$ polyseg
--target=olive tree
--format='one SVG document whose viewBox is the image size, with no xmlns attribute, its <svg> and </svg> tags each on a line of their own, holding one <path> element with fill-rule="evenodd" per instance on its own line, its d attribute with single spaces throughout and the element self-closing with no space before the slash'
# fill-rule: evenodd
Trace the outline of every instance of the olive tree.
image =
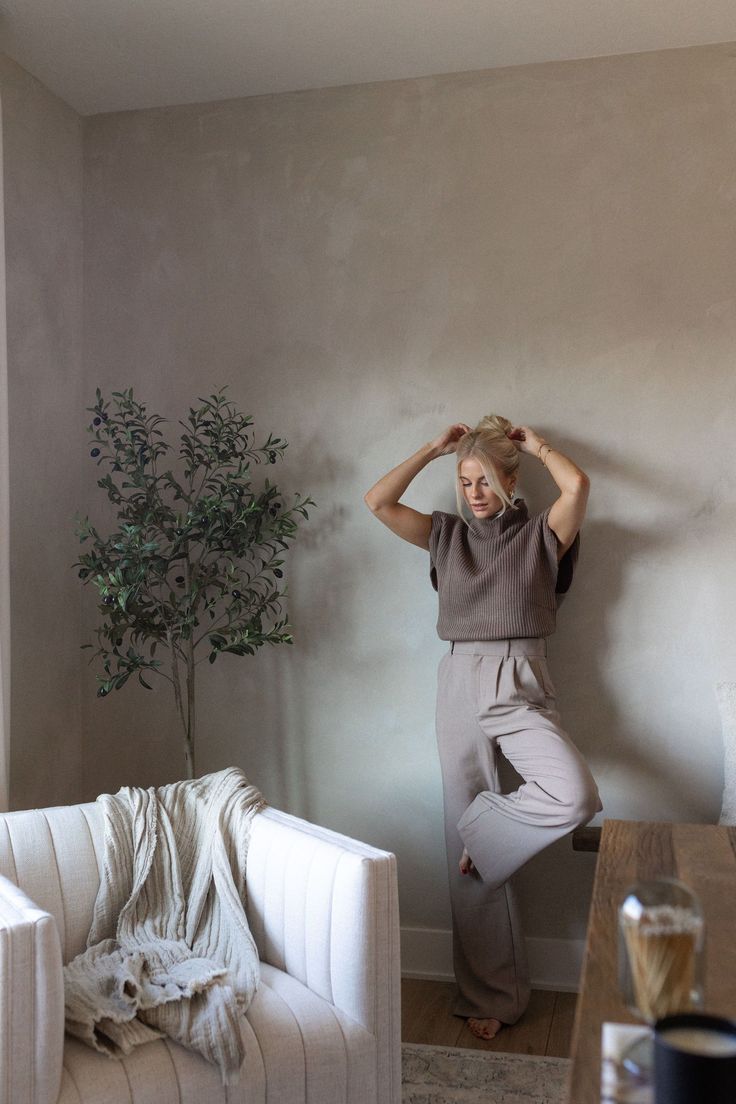
<svg viewBox="0 0 736 1104">
<path fill-rule="evenodd" d="M 197 403 L 182 422 L 176 449 L 163 438 L 164 418 L 148 412 L 131 389 L 114 393 L 107 402 L 98 388 L 92 414 L 90 456 L 105 472 L 97 481 L 117 513 L 115 529 L 105 536 L 87 518 L 77 518 L 77 535 L 86 548 L 75 565 L 84 584 L 96 589 L 100 615 L 95 652 L 104 673 L 97 676 L 99 698 L 121 688 L 133 677 L 149 691 L 151 675 L 170 681 L 184 736 L 185 769 L 189 778 L 195 774 L 196 670 L 203 661 L 214 663 L 223 652 L 247 657 L 266 644 L 292 643 L 291 630 L 283 610 L 283 556 L 296 534 L 300 518 L 307 519 L 311 498 L 296 495 L 290 505 L 268 477 L 254 484 L 254 467 L 277 464 L 288 444 L 272 434 L 256 445 L 252 418 L 238 411 L 222 389 Z"/>
</svg>

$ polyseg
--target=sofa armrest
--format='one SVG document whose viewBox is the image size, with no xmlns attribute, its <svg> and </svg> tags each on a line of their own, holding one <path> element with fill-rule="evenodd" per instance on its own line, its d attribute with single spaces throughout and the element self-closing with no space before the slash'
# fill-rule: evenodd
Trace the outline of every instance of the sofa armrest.
<svg viewBox="0 0 736 1104">
<path fill-rule="evenodd" d="M 0 876 L 0 1104 L 56 1104 L 60 1090 L 64 1039 L 64 995 L 61 951 L 58 931 L 54 917 L 41 909 L 7 878 Z"/>
<path fill-rule="evenodd" d="M 247 863 L 248 918 L 262 960 L 291 975 L 371 1032 L 376 1037 L 379 1091 L 378 1099 L 385 1104 L 398 1104 L 400 1097 L 400 979 L 398 894 L 395 856 L 268 807 L 254 817 Z"/>
</svg>

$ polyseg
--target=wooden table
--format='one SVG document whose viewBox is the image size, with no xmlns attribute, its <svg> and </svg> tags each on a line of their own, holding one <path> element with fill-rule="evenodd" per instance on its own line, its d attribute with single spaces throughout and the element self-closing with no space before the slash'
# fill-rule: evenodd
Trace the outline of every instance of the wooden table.
<svg viewBox="0 0 736 1104">
<path fill-rule="evenodd" d="M 705 920 L 705 1011 L 736 1018 L 736 828 L 697 824 L 683 824 L 606 820 L 603 827 L 590 912 L 582 979 L 573 1033 L 571 1077 L 568 1104 L 600 1104 L 600 1052 L 601 1024 L 606 1021 L 638 1023 L 624 1005 L 618 990 L 617 961 L 618 952 L 617 911 L 627 888 L 636 881 L 662 876 L 677 877 L 695 891 L 701 903 Z"/>
</svg>

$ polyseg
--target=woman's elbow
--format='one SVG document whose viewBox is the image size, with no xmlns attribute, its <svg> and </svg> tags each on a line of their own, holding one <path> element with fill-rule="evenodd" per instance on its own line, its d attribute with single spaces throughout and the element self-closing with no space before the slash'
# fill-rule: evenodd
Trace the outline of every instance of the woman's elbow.
<svg viewBox="0 0 736 1104">
<path fill-rule="evenodd" d="M 590 488 L 590 480 L 586 473 L 580 470 L 575 477 L 574 484 L 572 489 L 574 494 L 578 496 L 587 498 Z"/>
<path fill-rule="evenodd" d="M 364 501 L 366 505 L 373 514 L 376 514 L 380 508 L 380 504 L 370 489 L 364 496 Z"/>
</svg>

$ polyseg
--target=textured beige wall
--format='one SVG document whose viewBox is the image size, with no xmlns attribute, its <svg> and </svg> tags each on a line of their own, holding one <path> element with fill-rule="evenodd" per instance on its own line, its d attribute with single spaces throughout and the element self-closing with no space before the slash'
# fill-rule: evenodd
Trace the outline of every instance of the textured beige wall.
<svg viewBox="0 0 736 1104">
<path fill-rule="evenodd" d="M 79 678 L 80 603 L 78 583 L 71 568 L 78 552 L 72 521 L 79 504 L 79 470 L 84 438 L 80 436 L 82 321 L 82 130 L 79 116 L 7 57 L 0 56 L 0 90 L 3 118 L 9 438 L 11 638 L 10 804 L 17 808 L 79 800 L 81 789 L 81 730 Z"/>
<path fill-rule="evenodd" d="M 10 671 L 10 606 L 9 523 L 10 519 L 9 498 L 8 386 L 7 361 L 5 247 L 4 238 L 4 208 L 2 166 L 2 91 L 0 86 L 0 810 L 7 811 L 9 796 Z"/>
<path fill-rule="evenodd" d="M 736 336 L 736 64 L 729 46 L 545 65 L 86 119 L 86 389 L 132 386 L 175 419 L 195 396 L 223 382 L 263 429 L 276 429 L 292 442 L 280 481 L 313 494 L 320 507 L 290 560 L 289 581 L 296 646 L 246 660 L 225 659 L 202 673 L 201 768 L 241 763 L 275 803 L 399 853 L 403 923 L 447 927 L 440 781 L 433 734 L 435 668 L 444 648 L 433 633 L 436 610 L 424 553 L 392 538 L 366 511 L 361 496 L 375 478 L 448 423 L 494 410 L 535 426 L 587 468 L 594 484 L 577 583 L 563 608 L 551 660 L 567 725 L 595 770 L 609 816 L 708 820 L 717 817 L 722 779 L 720 736 L 712 685 L 736 669 L 734 547 L 736 516 L 732 430 L 736 383 L 732 355 Z M 179 746 L 167 687 L 151 696 L 135 687 L 100 703 L 84 684 L 86 791 L 179 775 Z M 529 866 L 520 879 L 530 935 L 577 938 L 583 934 L 593 864 L 563 842 Z M 451 462 L 444 459 L 420 476 L 407 499 L 421 509 L 452 508 Z M 522 480 L 533 508 L 548 504 L 554 491 L 543 470 L 528 461 Z M 92 469 L 85 477 L 90 505 L 98 500 Z"/>
</svg>

